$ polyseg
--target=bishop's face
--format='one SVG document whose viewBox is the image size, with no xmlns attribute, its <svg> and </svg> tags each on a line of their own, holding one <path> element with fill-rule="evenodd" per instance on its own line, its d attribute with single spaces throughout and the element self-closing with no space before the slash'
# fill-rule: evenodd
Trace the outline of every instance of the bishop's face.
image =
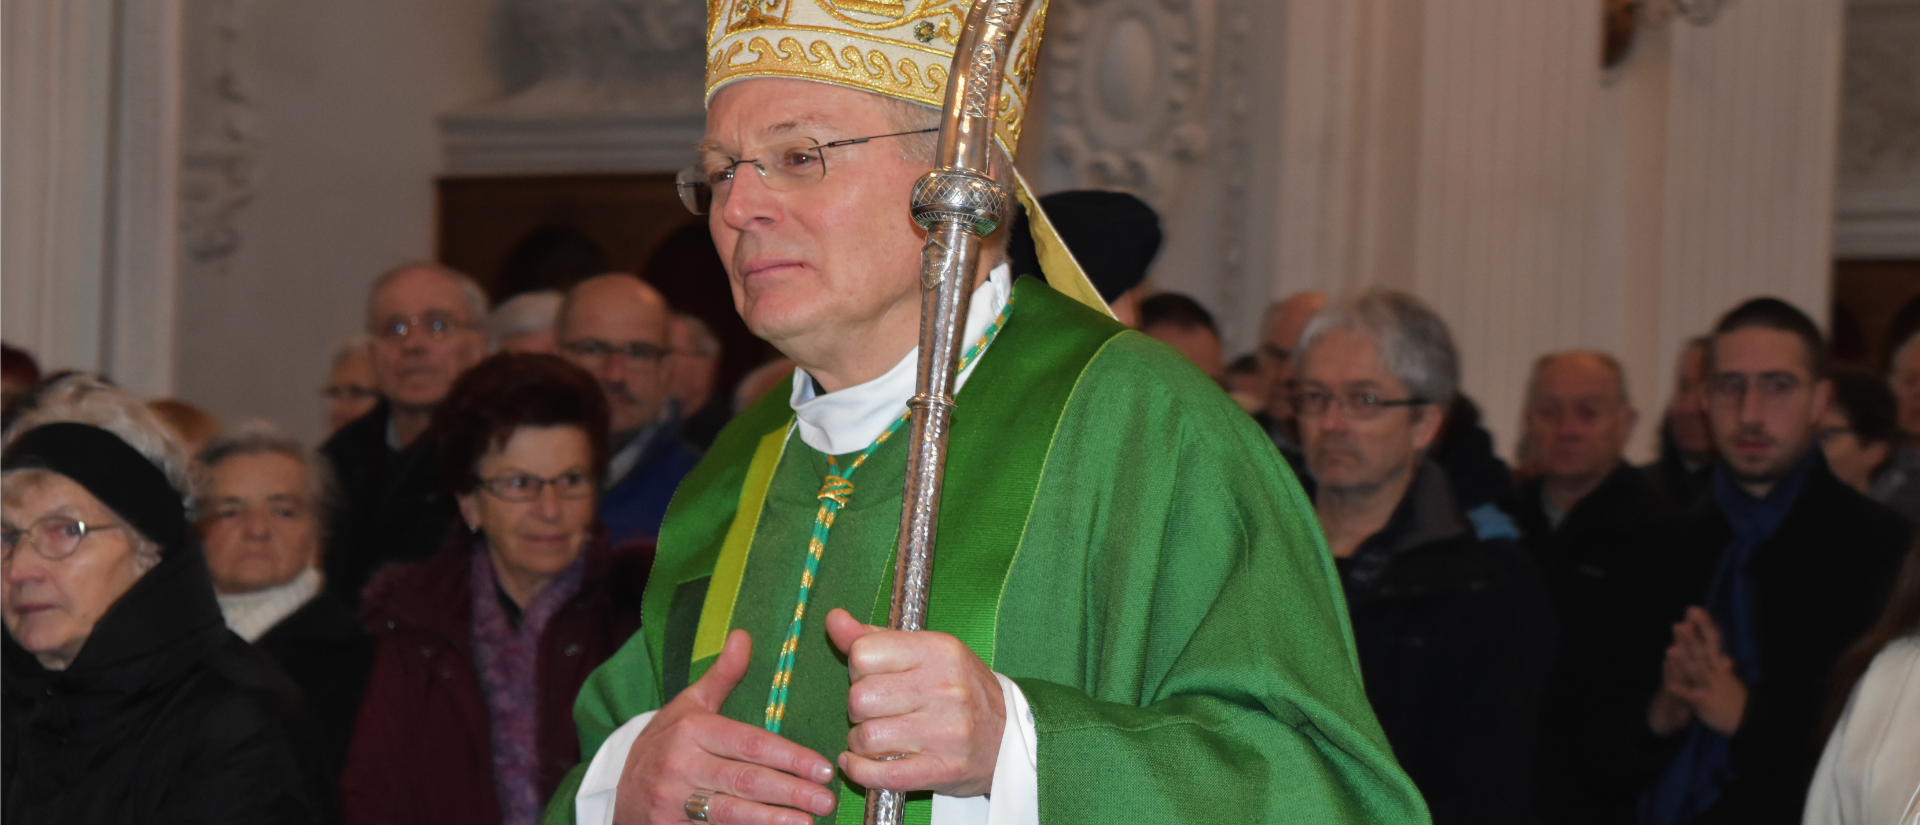
<svg viewBox="0 0 1920 825">
<path fill-rule="evenodd" d="M 804 365 L 831 364 L 862 348 L 906 342 L 888 361 L 902 356 L 917 334 L 920 304 L 918 275 L 925 234 L 910 219 L 910 193 L 913 182 L 930 169 L 904 159 L 894 138 L 826 150 L 824 178 L 805 188 L 775 191 L 750 164 L 740 164 L 724 203 L 717 203 L 708 220 L 716 248 L 727 269 L 736 308 L 750 329 Z M 708 107 L 704 164 L 759 158 L 767 147 L 807 137 L 820 143 L 899 132 L 883 100 L 874 94 L 817 82 L 775 78 L 757 78 L 733 82 L 714 95 Z"/>
</svg>

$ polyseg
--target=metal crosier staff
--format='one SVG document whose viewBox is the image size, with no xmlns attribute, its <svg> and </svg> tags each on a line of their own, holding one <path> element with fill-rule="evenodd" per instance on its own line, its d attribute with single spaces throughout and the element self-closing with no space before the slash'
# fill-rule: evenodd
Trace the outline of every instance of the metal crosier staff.
<svg viewBox="0 0 1920 825">
<path fill-rule="evenodd" d="M 922 255 L 922 312 L 916 395 L 910 400 L 912 445 L 908 460 L 889 623 L 891 629 L 919 632 L 924 627 L 957 364 L 962 345 L 962 312 L 976 270 L 983 238 L 1007 220 L 1011 198 L 1006 189 L 988 177 L 989 153 L 1003 73 L 1015 34 L 1036 0 L 975 0 L 969 11 L 950 70 L 938 148 L 938 169 L 917 180 L 912 193 L 912 218 L 929 233 Z M 865 825 L 900 825 L 904 811 L 905 792 L 870 788 L 864 818 Z"/>
</svg>

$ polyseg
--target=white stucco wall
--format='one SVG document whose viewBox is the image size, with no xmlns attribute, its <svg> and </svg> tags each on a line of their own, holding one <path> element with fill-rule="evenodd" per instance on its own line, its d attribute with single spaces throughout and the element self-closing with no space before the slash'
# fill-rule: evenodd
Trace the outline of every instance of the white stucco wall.
<svg viewBox="0 0 1920 825">
<path fill-rule="evenodd" d="M 243 0 L 190 0 L 188 7 L 187 135 L 188 181 L 187 262 L 180 277 L 177 394 L 228 420 L 264 417 L 311 441 L 324 435 L 320 390 L 333 346 L 364 326 L 365 287 L 381 270 L 433 254 L 435 225 L 434 176 L 442 169 L 435 115 L 492 93 L 496 84 L 486 53 L 493 4 L 471 0 L 331 0 L 325 3 L 247 2 Z"/>
</svg>

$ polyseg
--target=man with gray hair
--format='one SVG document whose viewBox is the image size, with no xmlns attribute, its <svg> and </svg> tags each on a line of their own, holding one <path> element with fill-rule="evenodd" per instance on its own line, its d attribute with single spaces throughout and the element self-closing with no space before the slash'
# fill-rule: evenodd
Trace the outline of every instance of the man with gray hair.
<svg viewBox="0 0 1920 825">
<path fill-rule="evenodd" d="M 521 293 L 502 302 L 490 315 L 487 325 L 490 352 L 559 354 L 555 327 L 564 296 L 555 289 Z"/>
<path fill-rule="evenodd" d="M 1508 506 L 1522 534 L 1521 545 L 1543 573 L 1560 628 L 1560 645 L 1541 720 L 1540 807 L 1562 821 L 1631 821 L 1636 785 L 1631 752 L 1647 694 L 1638 660 L 1664 645 L 1666 617 L 1651 608 L 1660 582 L 1658 544 L 1677 525 L 1678 511 L 1647 475 L 1626 463 L 1622 456 L 1637 416 L 1628 398 L 1623 369 L 1613 357 L 1598 351 L 1568 351 L 1544 355 L 1535 362 L 1529 381 L 1524 415 L 1536 476 L 1521 484 Z"/>
<path fill-rule="evenodd" d="M 1398 291 L 1372 290 L 1330 305 L 1309 320 L 1290 356 L 1299 385 L 1293 399 L 1307 467 L 1317 483 L 1314 505 L 1346 595 L 1366 691 L 1399 762 L 1426 798 L 1436 824 L 1533 822 L 1533 766 L 1537 716 L 1552 657 L 1552 616 L 1538 574 L 1511 541 L 1480 539 L 1458 509 L 1444 471 L 1427 459 L 1458 385 L 1456 348 L 1444 323 L 1416 298 Z"/>
<path fill-rule="evenodd" d="M 459 375 L 485 355 L 488 300 L 483 290 L 468 276 L 436 263 L 410 263 L 391 270 L 376 279 L 370 290 L 367 321 L 374 380 L 383 400 L 369 412 L 336 432 L 321 447 L 339 484 L 339 505 L 330 517 L 325 561 L 327 590 L 355 605 L 371 573 L 389 562 L 422 560 L 438 550 L 457 514 L 453 498 L 442 489 L 435 468 L 433 439 L 423 437 L 435 409 Z"/>
</svg>

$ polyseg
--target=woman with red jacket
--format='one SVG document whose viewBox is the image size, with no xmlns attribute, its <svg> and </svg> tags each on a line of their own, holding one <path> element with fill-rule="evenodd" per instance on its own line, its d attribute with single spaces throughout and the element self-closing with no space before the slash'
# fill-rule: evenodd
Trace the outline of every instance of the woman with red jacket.
<svg viewBox="0 0 1920 825">
<path fill-rule="evenodd" d="M 570 708 L 584 679 L 635 632 L 652 548 L 612 548 L 592 517 L 607 457 L 607 408 L 594 378 L 555 356 L 499 354 L 464 374 L 437 409 L 430 432 L 438 441 L 442 476 L 458 499 L 467 528 L 436 556 L 415 566 L 387 571 L 369 587 L 367 615 L 379 646 L 342 784 L 345 819 L 351 825 L 383 823 L 533 824 L 562 776 L 580 757 Z"/>
</svg>

